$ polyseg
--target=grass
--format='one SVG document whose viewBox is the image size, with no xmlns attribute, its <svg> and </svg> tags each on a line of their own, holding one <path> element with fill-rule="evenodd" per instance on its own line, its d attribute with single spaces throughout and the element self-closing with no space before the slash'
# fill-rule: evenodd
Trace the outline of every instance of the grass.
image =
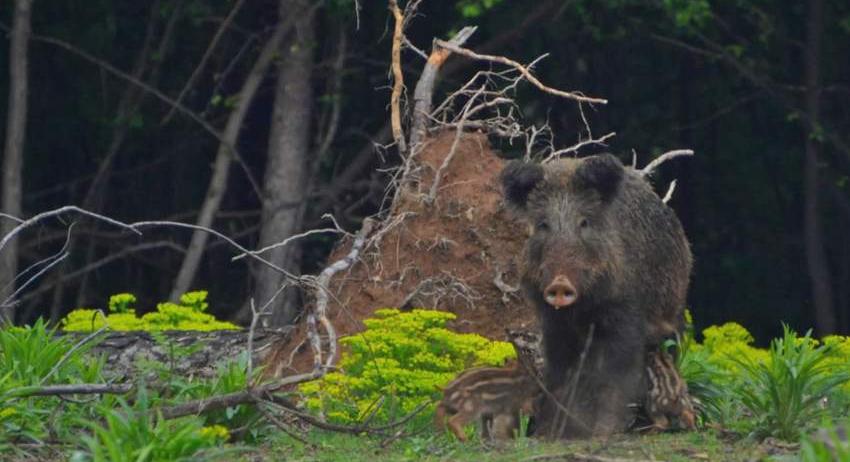
<svg viewBox="0 0 850 462">
<path fill-rule="evenodd" d="M 400 439 L 384 447 L 381 440 L 376 438 L 311 430 L 306 436 L 307 445 L 286 435 L 258 450 L 262 460 L 342 462 L 367 461 L 372 462 L 395 461 L 440 461 L 477 462 L 483 460 L 498 462 L 561 460 L 582 460 L 580 455 L 591 455 L 603 458 L 639 461 L 652 460 L 676 462 L 695 461 L 779 461 L 790 455 L 789 451 L 745 439 L 729 440 L 712 430 L 699 432 L 646 435 L 630 434 L 616 436 L 605 441 L 597 440 L 569 442 L 542 442 L 534 439 L 524 438 L 495 445 L 486 445 L 479 442 L 461 443 L 430 431 L 426 433 Z"/>
</svg>

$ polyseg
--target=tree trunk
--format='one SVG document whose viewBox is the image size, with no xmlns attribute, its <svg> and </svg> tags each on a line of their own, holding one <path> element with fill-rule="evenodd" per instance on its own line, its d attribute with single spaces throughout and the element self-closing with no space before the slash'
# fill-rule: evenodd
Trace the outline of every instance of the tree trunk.
<svg viewBox="0 0 850 462">
<path fill-rule="evenodd" d="M 230 168 L 233 158 L 230 146 L 235 146 L 238 141 L 238 136 L 251 102 L 259 87 L 268 68 L 278 51 L 283 38 L 293 21 L 284 21 L 282 16 L 280 22 L 272 36 L 268 41 L 247 77 L 239 94 L 239 104 L 229 116 L 223 135 L 226 142 L 220 145 L 217 153 L 209 186 L 197 220 L 196 225 L 210 228 L 218 211 L 226 189 Z M 193 235 L 170 295 L 171 301 L 176 301 L 181 295 L 189 290 L 197 272 L 209 234 L 201 231 L 195 231 Z"/>
<path fill-rule="evenodd" d="M 11 34 L 9 69 L 10 76 L 9 89 L 10 89 L 3 163 L 2 190 L 2 212 L 15 217 L 22 217 L 22 170 L 26 128 L 28 89 L 28 46 L 31 29 L 31 14 L 32 0 L 15 0 L 13 27 Z M 10 322 L 14 320 L 13 312 L 1 305 L 14 293 L 15 286 L 14 280 L 18 270 L 18 241 L 14 238 L 0 253 L 0 322 Z M 4 236 L 12 230 L 16 224 L 13 220 L 0 218 L 0 236 Z"/>
<path fill-rule="evenodd" d="M 823 0 L 810 0 L 808 4 L 807 39 L 805 54 L 805 104 L 806 112 L 811 121 L 811 128 L 806 134 L 804 173 L 804 227 L 806 256 L 813 297 L 815 326 L 820 336 L 836 332 L 836 318 L 834 309 L 830 270 L 825 252 L 819 217 L 818 202 L 818 158 L 821 145 L 818 135 L 820 120 L 820 57 L 821 37 L 823 29 Z"/>
<path fill-rule="evenodd" d="M 312 97 L 311 78 L 313 63 L 314 35 L 313 14 L 308 14 L 297 22 L 291 38 L 284 43 L 280 52 L 281 58 L 275 92 L 275 99 L 263 190 L 264 196 L 259 246 L 263 247 L 283 240 L 299 231 L 303 217 L 303 203 L 304 189 L 307 184 L 309 139 L 312 110 Z M 257 306 L 263 306 L 274 296 L 285 282 L 282 275 L 267 267 L 260 267 L 257 271 L 256 285 L 253 296 Z M 297 314 L 299 306 L 298 291 L 293 287 L 281 293 L 272 305 L 271 324 L 279 326 L 291 322 Z M 265 254 L 266 258 L 293 273 L 299 273 L 300 253 L 297 242 L 284 247 L 275 249 Z M 280 0 L 280 17 L 304 14 L 311 2 L 304 0 Z"/>
</svg>

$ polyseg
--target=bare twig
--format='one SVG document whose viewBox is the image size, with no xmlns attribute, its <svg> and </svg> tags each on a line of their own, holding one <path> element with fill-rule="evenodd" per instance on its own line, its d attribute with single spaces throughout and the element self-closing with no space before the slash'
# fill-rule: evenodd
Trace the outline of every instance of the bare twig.
<svg viewBox="0 0 850 462">
<path fill-rule="evenodd" d="M 663 203 L 668 203 L 670 199 L 671 199 L 676 187 L 677 182 L 678 181 L 674 179 L 670 184 L 666 193 L 662 200 Z"/>
<path fill-rule="evenodd" d="M 311 342 L 319 342 L 316 326 L 317 319 L 322 325 L 328 338 L 328 355 L 323 365 L 314 363 L 314 372 L 318 364 L 320 370 L 330 368 L 335 360 L 337 347 L 335 330 L 327 317 L 327 308 L 329 300 L 329 286 L 331 278 L 337 273 L 345 270 L 355 262 L 361 250 L 366 242 L 376 223 L 373 219 L 366 219 L 355 237 L 350 251 L 346 256 L 325 268 L 315 280 L 316 292 L 316 302 L 314 307 L 309 313 L 307 317 L 309 335 L 312 335 Z M 318 351 L 314 344 L 314 352 Z"/>
<path fill-rule="evenodd" d="M 546 86 L 541 82 L 523 65 L 511 59 L 500 56 L 479 54 L 450 42 L 444 41 L 439 39 L 435 39 L 435 45 L 472 59 L 498 63 L 512 67 L 519 71 L 528 81 L 542 91 L 558 96 L 580 102 L 603 104 L 607 104 L 608 100 L 599 98 L 588 97 L 576 92 L 567 92 Z"/>
<path fill-rule="evenodd" d="M 393 133 L 393 137 L 398 147 L 399 153 L 404 156 L 407 152 L 407 145 L 401 122 L 401 98 L 403 91 L 404 85 L 400 59 L 403 39 L 403 31 L 404 17 L 398 5 L 396 0 L 389 0 L 389 5 L 395 19 L 395 24 L 392 45 L 392 62 L 393 84 L 391 99 L 391 124 Z"/>
<path fill-rule="evenodd" d="M 6 391 L 6 397 L 11 398 L 23 398 L 33 396 L 51 396 L 89 394 L 125 394 L 132 390 L 132 384 L 66 384 L 61 385 L 37 386 L 23 387 Z"/>
<path fill-rule="evenodd" d="M 0 250 L 16 235 L 25 229 L 47 218 L 64 214 L 64 213 L 73 212 L 84 215 L 106 222 L 106 223 L 126 229 L 136 234 L 141 235 L 142 233 L 131 226 L 124 223 L 105 216 L 88 211 L 75 206 L 66 206 L 56 209 L 38 214 L 22 222 L 3 237 L 0 241 Z"/>
<path fill-rule="evenodd" d="M 260 319 L 264 316 L 268 314 L 273 302 L 288 286 L 286 283 L 281 285 L 268 301 L 258 310 L 256 309 L 254 299 L 250 298 L 250 307 L 252 314 L 247 343 L 247 381 L 249 390 L 253 385 L 253 344 L 255 332 Z"/>
<path fill-rule="evenodd" d="M 457 126 L 455 135 L 449 152 L 446 156 L 436 172 L 428 194 L 424 202 L 429 204 L 433 203 L 436 199 L 437 192 L 441 181 L 443 172 L 448 166 L 454 157 L 458 147 L 463 130 L 463 126 L 470 114 L 470 109 L 474 101 L 482 94 L 486 87 L 483 84 L 478 91 L 467 101 L 460 119 Z"/>
<path fill-rule="evenodd" d="M 448 48 L 434 46 L 426 64 L 414 90 L 414 107 L 411 128 L 410 144 L 414 150 L 421 149 L 420 144 L 424 139 L 427 132 L 428 116 L 431 112 L 432 95 L 439 71 L 442 66 L 451 53 Z M 473 35 L 477 28 L 473 27 L 463 27 L 448 43 L 459 46 L 463 44 Z"/>
<path fill-rule="evenodd" d="M 311 235 L 327 233 L 345 233 L 345 231 L 338 228 L 324 228 L 320 229 L 313 229 L 291 236 L 280 242 L 264 247 L 260 249 L 240 254 L 231 258 L 231 261 L 236 261 L 242 259 L 248 255 L 258 255 L 274 249 L 276 248 L 283 247 L 294 241 Z"/>
<path fill-rule="evenodd" d="M 282 431 L 294 439 L 311 448 L 316 449 L 316 446 L 308 441 L 291 429 L 268 409 L 260 399 L 255 397 L 255 405 L 262 415 L 276 426 Z"/>
<path fill-rule="evenodd" d="M 19 286 L 5 299 L 0 302 L 0 308 L 7 308 L 15 305 L 15 298 L 30 285 L 41 277 L 45 273 L 66 259 L 69 255 L 68 251 L 70 244 L 72 231 L 74 222 L 68 228 L 65 241 L 62 248 L 55 254 L 30 266 L 12 280 L 9 284 L 15 284 L 21 278 L 31 270 L 43 264 L 46 264 L 41 269 Z"/>
<path fill-rule="evenodd" d="M 24 220 L 14 216 L 4 213 L 0 213 L 0 218 L 8 219 L 14 221 L 18 223 L 22 223 L 25 221 Z"/>
<path fill-rule="evenodd" d="M 546 454 L 538 455 L 522 459 L 523 462 L 537 462 L 553 460 L 560 460 L 574 462 L 652 462 L 651 460 L 645 459 L 633 459 L 614 457 L 607 457 L 577 452 L 561 452 L 563 453 Z"/>
<path fill-rule="evenodd" d="M 572 153 L 576 153 L 585 146 L 594 144 L 605 145 L 607 140 L 615 136 L 617 132 L 611 132 L 601 137 L 596 139 L 591 138 L 591 139 L 584 140 L 572 146 L 551 152 L 542 162 L 546 163 L 558 158 L 566 154 Z"/>
<path fill-rule="evenodd" d="M 179 252 L 185 252 L 185 249 L 177 244 L 170 241 L 157 241 L 153 242 L 147 242 L 124 248 L 117 252 L 108 255 L 96 261 L 92 262 L 77 270 L 64 274 L 48 283 L 41 285 L 19 298 L 18 302 L 25 302 L 53 289 L 55 285 L 74 279 L 133 253 L 146 250 L 162 248 L 169 248 Z"/>
<path fill-rule="evenodd" d="M 684 149 L 679 150 L 674 150 L 666 152 L 655 159 L 648 164 L 642 169 L 638 171 L 641 176 L 646 177 L 651 176 L 660 165 L 669 160 L 682 156 L 694 156 L 694 150 Z"/>
</svg>

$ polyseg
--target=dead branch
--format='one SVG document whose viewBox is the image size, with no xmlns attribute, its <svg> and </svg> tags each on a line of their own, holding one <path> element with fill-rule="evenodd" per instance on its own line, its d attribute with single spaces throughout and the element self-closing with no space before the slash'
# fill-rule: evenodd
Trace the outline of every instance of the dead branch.
<svg viewBox="0 0 850 462">
<path fill-rule="evenodd" d="M 313 229 L 291 236 L 280 242 L 269 245 L 260 249 L 237 255 L 231 258 L 231 261 L 236 261 L 242 259 L 249 254 L 258 255 L 274 249 L 276 248 L 283 247 L 294 241 L 311 235 L 327 233 L 339 233 L 348 234 L 338 226 L 337 228 L 331 228 Z"/>
<path fill-rule="evenodd" d="M 391 123 L 394 139 L 398 147 L 399 153 L 403 156 L 407 153 L 407 147 L 405 137 L 401 123 L 401 98 L 404 86 L 402 69 L 401 68 L 401 52 L 403 37 L 403 31 L 404 17 L 398 5 L 396 0 L 389 0 L 389 5 L 395 19 L 395 24 L 392 45 L 392 62 L 393 84 L 391 99 Z"/>
<path fill-rule="evenodd" d="M 92 394 L 125 394 L 131 391 L 133 387 L 132 384 L 64 384 L 60 385 L 40 386 L 23 387 L 10 390 L 6 393 L 6 397 L 11 398 L 24 398 L 34 396 L 56 396 L 69 395 Z"/>
<path fill-rule="evenodd" d="M 515 61 L 501 56 L 479 54 L 455 44 L 438 39 L 434 40 L 435 45 L 453 52 L 467 57 L 472 59 L 498 63 L 512 67 L 518 71 L 532 84 L 542 91 L 558 96 L 580 102 L 607 104 L 608 100 L 599 98 L 588 97 L 576 92 L 567 92 L 549 87 L 540 82 L 526 67 Z"/>
<path fill-rule="evenodd" d="M 371 427 L 362 424 L 353 426 L 334 424 L 322 421 L 311 415 L 301 412 L 290 400 L 283 396 L 275 394 L 263 396 L 267 401 L 279 406 L 282 410 L 295 416 L 307 423 L 321 429 L 346 433 L 355 434 L 369 433 L 370 434 L 379 434 L 403 425 L 420 413 L 432 403 L 425 401 L 409 413 L 398 420 L 381 426 Z"/>
<path fill-rule="evenodd" d="M 523 459 L 523 462 L 537 462 L 553 460 L 559 460 L 571 462 L 652 462 L 651 460 L 645 459 L 632 459 L 613 457 L 607 457 L 570 451 L 572 452 L 566 452 L 550 454 L 546 454 L 534 456 Z"/>
<path fill-rule="evenodd" d="M 555 150 L 548 155 L 542 162 L 547 163 L 553 160 L 557 159 L 566 154 L 575 154 L 583 147 L 594 144 L 605 145 L 607 140 L 617 135 L 616 132 L 611 132 L 603 136 L 595 139 L 591 138 L 586 140 L 581 141 L 574 145 L 564 149 Z"/>
<path fill-rule="evenodd" d="M 64 214 L 64 213 L 73 212 L 94 218 L 115 226 L 128 230 L 138 235 L 143 234 L 132 226 L 114 219 L 82 209 L 76 206 L 65 206 L 56 209 L 38 214 L 22 222 L 5 235 L 0 242 L 0 250 L 16 235 L 25 229 L 47 218 Z"/>
<path fill-rule="evenodd" d="M 666 193 L 662 200 L 663 203 L 668 203 L 670 199 L 671 199 L 676 187 L 677 181 L 674 179 L 670 184 Z"/>
<path fill-rule="evenodd" d="M 255 406 L 265 419 L 269 421 L 289 436 L 314 450 L 318 448 L 316 446 L 289 428 L 289 426 L 278 418 L 260 399 L 256 399 Z"/>
<path fill-rule="evenodd" d="M 169 419 L 208 412 L 242 404 L 247 404 L 253 402 L 256 396 L 269 395 L 287 386 L 294 385 L 319 378 L 323 372 L 312 371 L 314 372 L 294 375 L 254 388 L 192 401 L 173 406 L 156 409 L 154 413 L 160 413 L 164 418 Z"/>
<path fill-rule="evenodd" d="M 330 368 L 335 360 L 337 347 L 335 330 L 327 317 L 327 308 L 329 300 L 330 286 L 330 280 L 335 274 L 348 268 L 356 261 L 361 250 L 366 242 L 376 223 L 373 219 L 366 219 L 356 235 L 350 251 L 346 256 L 325 268 L 315 280 L 316 294 L 316 302 L 314 307 L 307 316 L 309 331 L 308 335 L 311 335 L 311 343 L 319 341 L 315 323 L 317 319 L 322 324 L 328 338 L 328 355 L 323 368 L 314 368 L 314 372 L 324 373 L 324 370 Z"/>
<path fill-rule="evenodd" d="M 41 276 L 64 260 L 70 255 L 69 249 L 74 222 L 68 228 L 65 242 L 60 250 L 55 254 L 37 262 L 30 266 L 17 276 L 13 278 L 9 285 L 12 293 L 7 298 L 0 301 L 0 309 L 10 308 L 17 304 L 15 301 L 16 297 L 30 285 L 40 278 Z M 19 286 L 16 289 L 14 285 L 23 275 L 43 264 L 44 265 L 41 269 Z"/>
<path fill-rule="evenodd" d="M 467 101 L 460 119 L 457 124 L 456 132 L 449 153 L 446 155 L 436 173 L 428 194 L 424 201 L 428 204 L 433 203 L 436 199 L 437 192 L 440 184 L 443 172 L 448 166 L 455 155 L 463 130 L 464 124 L 470 114 L 470 108 L 475 101 L 487 87 L 483 84 L 480 89 Z"/>
<path fill-rule="evenodd" d="M 637 172 L 643 177 L 649 177 L 654 174 L 656 169 L 665 162 L 680 156 L 693 156 L 695 151 L 688 149 L 680 149 L 666 152 L 653 160 L 642 169 Z"/>
<path fill-rule="evenodd" d="M 493 280 L 494 285 L 502 292 L 502 302 L 506 304 L 510 301 L 509 295 L 517 292 L 521 289 L 517 286 L 512 286 L 503 281 L 503 272 L 500 270 L 496 270 L 496 275 Z"/>
<path fill-rule="evenodd" d="M 53 290 L 54 286 L 72 280 L 97 269 L 103 266 L 137 252 L 146 250 L 162 248 L 168 248 L 180 252 L 185 252 L 185 248 L 171 241 L 154 241 L 127 247 L 117 252 L 108 255 L 96 261 L 90 263 L 77 270 L 64 274 L 57 278 L 34 289 L 18 299 L 18 303 L 24 303 L 46 292 Z"/>
<path fill-rule="evenodd" d="M 414 90 L 414 106 L 412 122 L 410 143 L 413 148 L 418 150 L 427 133 L 428 116 L 431 112 L 431 106 L 433 91 L 440 69 L 452 52 L 446 47 L 433 46 L 432 51 Z M 467 26 L 462 29 L 447 43 L 458 46 L 463 45 L 475 32 L 478 28 Z"/>
</svg>

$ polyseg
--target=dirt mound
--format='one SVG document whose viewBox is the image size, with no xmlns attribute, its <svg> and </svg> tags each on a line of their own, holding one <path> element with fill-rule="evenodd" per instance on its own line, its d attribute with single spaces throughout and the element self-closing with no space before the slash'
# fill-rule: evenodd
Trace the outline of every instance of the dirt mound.
<svg viewBox="0 0 850 462">
<path fill-rule="evenodd" d="M 505 162 L 493 153 L 485 135 L 467 133 L 460 138 L 454 157 L 443 172 L 436 200 L 429 205 L 425 199 L 437 172 L 450 151 L 455 138 L 455 131 L 448 131 L 434 136 L 420 153 L 417 162 L 420 168 L 418 184 L 406 188 L 399 195 L 377 243 L 363 250 L 359 261 L 347 271 L 337 274 L 331 285 L 334 295 L 328 308 L 330 319 L 341 337 L 363 330 L 362 321 L 380 307 L 431 308 L 453 312 L 458 316 L 451 327 L 458 331 L 478 333 L 494 339 L 505 339 L 505 328 L 527 328 L 534 325 L 534 313 L 524 306 L 519 292 L 510 291 L 518 285 L 518 265 L 526 230 L 509 216 L 502 203 L 498 177 Z M 291 341 L 268 358 L 269 371 L 276 374 L 307 370 L 312 366 L 311 354 L 304 341 L 303 326 L 299 326 Z M 341 243 L 328 260 L 341 259 L 350 249 L 351 241 Z"/>
</svg>

